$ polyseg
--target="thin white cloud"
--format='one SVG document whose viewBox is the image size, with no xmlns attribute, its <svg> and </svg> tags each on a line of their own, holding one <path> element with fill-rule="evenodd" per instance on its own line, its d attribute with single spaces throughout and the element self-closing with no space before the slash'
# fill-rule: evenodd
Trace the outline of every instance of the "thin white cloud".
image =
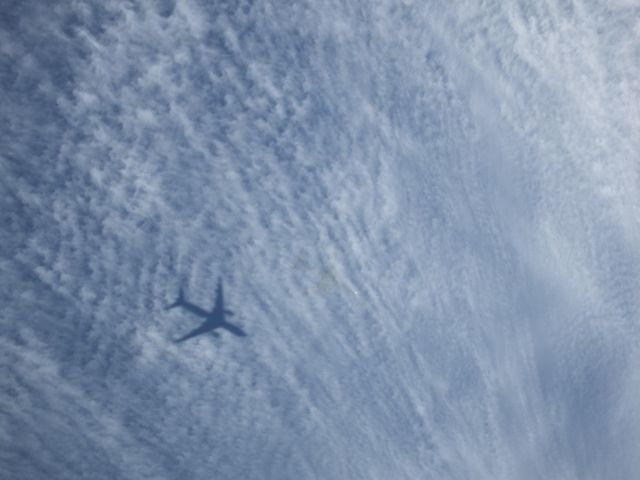
<svg viewBox="0 0 640 480">
<path fill-rule="evenodd" d="M 593 2 L 469 5 L 327 2 L 291 5 L 239 3 L 233 6 L 195 0 L 144 5 L 88 3 L 48 9 L 26 2 L 1 19 L 2 143 L 2 328 L 0 461 L 15 478 L 423 478 L 633 478 L 639 426 L 632 399 L 639 393 L 631 366 L 637 356 L 638 264 L 638 84 L 633 7 Z M 218 276 L 224 279 L 226 304 L 249 337 L 200 337 L 176 346 L 172 340 L 195 327 L 199 319 L 181 310 L 164 311 L 182 286 L 191 302 L 206 309 L 213 307 Z"/>
</svg>

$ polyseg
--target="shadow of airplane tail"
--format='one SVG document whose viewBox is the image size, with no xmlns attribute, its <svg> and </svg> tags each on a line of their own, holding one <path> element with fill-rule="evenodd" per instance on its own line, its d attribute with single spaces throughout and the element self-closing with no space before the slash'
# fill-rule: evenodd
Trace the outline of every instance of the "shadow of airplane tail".
<svg viewBox="0 0 640 480">
<path fill-rule="evenodd" d="M 185 301 L 183 289 L 184 288 L 180 287 L 178 297 L 175 302 L 169 305 L 165 308 L 167 310 L 178 307 L 184 305 L 185 305 Z"/>
</svg>

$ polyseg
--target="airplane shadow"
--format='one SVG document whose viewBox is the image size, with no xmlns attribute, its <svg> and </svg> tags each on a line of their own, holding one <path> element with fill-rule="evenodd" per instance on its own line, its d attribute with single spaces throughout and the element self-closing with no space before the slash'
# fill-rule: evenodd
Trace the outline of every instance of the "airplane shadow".
<svg viewBox="0 0 640 480">
<path fill-rule="evenodd" d="M 224 307 L 224 300 L 222 280 L 223 279 L 219 278 L 217 287 L 215 304 L 210 312 L 186 300 L 182 287 L 180 288 L 177 300 L 166 308 L 167 310 L 175 308 L 180 308 L 204 319 L 204 321 L 200 326 L 173 342 L 180 343 L 193 338 L 210 332 L 214 336 L 218 337 L 219 333 L 215 331 L 219 329 L 227 331 L 236 336 L 243 337 L 247 336 L 246 332 L 241 328 L 228 321 L 226 317 L 234 316 L 233 312 Z"/>
</svg>

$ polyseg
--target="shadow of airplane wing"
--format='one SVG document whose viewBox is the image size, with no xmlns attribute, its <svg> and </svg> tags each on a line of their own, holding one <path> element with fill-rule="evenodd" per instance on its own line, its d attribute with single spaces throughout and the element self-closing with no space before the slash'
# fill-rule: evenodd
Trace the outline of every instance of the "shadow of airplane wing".
<svg viewBox="0 0 640 480">
<path fill-rule="evenodd" d="M 220 327 L 223 328 L 227 330 L 233 334 L 237 336 L 241 336 L 242 337 L 246 336 L 246 333 L 241 328 L 229 323 L 226 323 Z"/>
<path fill-rule="evenodd" d="M 206 325 L 201 325 L 201 326 L 195 329 L 189 333 L 179 339 L 174 341 L 174 343 L 180 343 L 182 342 L 203 334 L 208 332 L 212 330 L 212 328 Z"/>
</svg>

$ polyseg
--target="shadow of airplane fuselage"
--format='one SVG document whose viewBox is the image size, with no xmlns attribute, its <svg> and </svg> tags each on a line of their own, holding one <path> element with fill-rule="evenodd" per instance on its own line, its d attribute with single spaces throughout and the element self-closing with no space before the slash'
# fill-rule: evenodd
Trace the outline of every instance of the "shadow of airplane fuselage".
<svg viewBox="0 0 640 480">
<path fill-rule="evenodd" d="M 222 279 L 219 279 L 216 294 L 216 299 L 215 304 L 212 310 L 208 311 L 186 300 L 182 288 L 180 289 L 178 299 L 166 308 L 168 309 L 179 307 L 205 319 L 200 326 L 184 336 L 176 340 L 175 343 L 179 343 L 209 332 L 216 336 L 219 334 L 213 330 L 220 329 L 224 329 L 237 336 L 243 337 L 247 335 L 241 328 L 227 321 L 225 316 L 233 316 L 233 312 L 224 308 Z"/>
</svg>

